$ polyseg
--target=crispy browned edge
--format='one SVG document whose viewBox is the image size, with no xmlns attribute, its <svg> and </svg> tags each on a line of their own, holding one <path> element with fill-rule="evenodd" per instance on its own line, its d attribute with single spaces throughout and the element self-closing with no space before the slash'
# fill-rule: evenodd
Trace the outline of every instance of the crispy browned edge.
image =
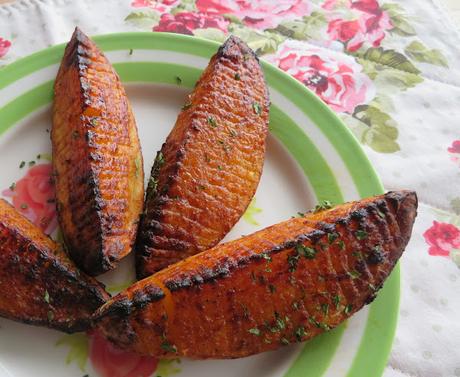
<svg viewBox="0 0 460 377">
<path fill-rule="evenodd" d="M 55 145 L 53 141 L 53 165 L 56 184 L 56 198 L 59 222 L 67 245 L 74 262 L 87 273 L 92 276 L 98 275 L 114 268 L 122 258 L 131 252 L 134 245 L 137 232 L 139 216 L 143 208 L 143 162 L 136 125 L 130 104 L 120 83 L 121 97 L 120 101 L 126 101 L 126 113 L 115 114 L 119 122 L 126 122 L 128 135 L 133 136 L 132 145 L 139 147 L 135 162 L 136 168 L 136 178 L 128 180 L 129 192 L 123 216 L 115 217 L 107 212 L 110 207 L 100 190 L 97 170 L 102 166 L 92 166 L 100 160 L 100 152 L 88 152 L 88 146 L 95 143 L 92 139 L 98 133 L 88 127 L 82 144 L 75 152 L 81 169 L 81 176 L 66 177 L 67 180 L 72 180 L 73 189 L 67 194 L 70 208 L 70 195 L 79 195 L 80 210 L 85 211 L 85 215 L 78 224 L 73 216 L 76 211 L 63 213 L 72 209 L 65 207 L 60 199 L 61 193 L 59 187 L 60 178 L 57 167 Z M 58 93 L 61 75 L 69 75 L 69 71 L 74 70 L 75 77 L 67 77 L 64 83 L 64 96 L 71 96 L 73 91 L 78 91 L 80 97 L 75 99 L 80 115 L 79 122 L 91 124 L 95 120 L 110 116 L 103 113 L 98 114 L 99 110 L 94 104 L 98 101 L 104 101 L 102 95 L 98 98 L 92 97 L 86 74 L 86 69 L 98 59 L 102 60 L 99 65 L 104 64 L 116 82 L 120 81 L 117 73 L 103 53 L 91 39 L 76 27 L 71 39 L 67 44 L 55 84 L 55 97 Z M 125 242 L 112 242 L 111 237 L 112 228 L 110 224 L 124 222 L 123 227 L 126 231 Z M 132 162 L 128 161 L 128 170 L 132 176 Z M 66 231 L 67 227 L 73 228 L 71 237 Z M 120 142 L 121 136 L 112 140 L 114 144 Z M 52 141 L 55 134 L 53 126 L 51 133 Z M 78 88 L 68 88 L 74 84 L 78 84 Z M 107 169 L 111 167 L 107 164 L 101 167 Z M 56 103 L 53 113 L 57 112 Z M 111 94 L 104 91 L 105 96 Z M 76 125 L 70 125 L 74 130 Z"/>
<path fill-rule="evenodd" d="M 198 292 L 200 286 L 227 278 L 231 278 L 233 271 L 248 267 L 252 262 L 257 263 L 261 261 L 261 254 L 270 257 L 293 247 L 300 242 L 307 240 L 315 242 L 326 236 L 335 230 L 334 224 L 327 223 L 328 217 L 335 212 L 340 213 L 341 207 L 350 206 L 360 202 L 352 202 L 330 210 L 306 216 L 309 230 L 306 234 L 301 234 L 297 237 L 260 253 L 249 255 L 233 260 L 227 260 L 221 256 L 222 261 L 212 266 L 203 266 L 196 262 L 202 259 L 212 264 L 212 252 L 206 251 L 187 259 L 135 284 L 133 289 L 129 288 L 114 298 L 97 311 L 94 317 L 95 322 L 101 326 L 106 336 L 120 346 L 130 349 L 137 341 L 138 336 L 131 325 L 130 321 L 136 321 L 136 315 L 147 308 L 149 304 L 164 299 L 178 291 Z M 417 199 L 415 192 L 407 191 L 398 191 L 367 199 L 370 213 L 379 214 L 380 210 L 398 224 L 399 232 L 396 236 L 395 245 L 397 249 L 390 251 L 391 255 L 387 261 L 390 265 L 385 277 L 389 275 L 409 241 L 416 215 Z M 362 208 L 349 211 L 346 215 L 337 219 L 337 223 L 345 226 L 352 221 L 360 221 L 366 217 L 367 209 Z M 383 285 L 385 278 L 380 285 L 370 289 L 369 296 L 364 298 L 361 306 L 354 308 L 350 315 L 360 309 L 362 305 L 372 302 L 378 291 Z M 164 350 L 155 356 L 173 358 L 182 354 Z M 369 266 L 380 263 L 378 256 L 370 253 L 368 257 Z M 240 355 L 221 355 L 215 357 L 238 357 L 245 356 L 251 353 Z M 238 245 L 239 239 L 229 243 L 217 246 L 215 249 L 225 245 L 233 244 Z M 326 329 L 319 329 L 313 336 L 322 332 Z M 253 234 L 270 230 L 273 226 Z M 189 304 L 193 306 L 193 302 L 184 303 L 185 307 Z M 173 279 L 168 279 L 168 275 L 174 275 Z M 163 326 L 159 324 L 151 324 L 156 327 Z M 307 336 L 301 340 L 306 340 L 312 337 Z M 273 345 L 264 350 L 274 349 Z"/>
<path fill-rule="evenodd" d="M 185 157 L 185 148 L 192 134 L 198 131 L 197 120 L 190 115 L 195 110 L 185 107 L 179 116 L 173 131 L 181 124 L 183 134 L 179 144 L 175 145 L 178 141 L 169 142 L 172 132 L 158 153 L 153 166 L 146 195 L 146 201 L 144 213 L 141 217 L 140 225 L 136 245 L 136 268 L 138 280 L 146 277 L 170 264 L 214 246 L 223 238 L 244 213 L 256 191 L 263 167 L 263 160 L 259 170 L 257 184 L 246 187 L 245 204 L 238 216 L 231 218 L 222 218 L 218 221 L 222 223 L 227 222 L 225 231 L 212 242 L 206 245 L 202 245 L 188 239 L 182 234 L 174 234 L 175 238 L 169 237 L 174 246 L 162 251 L 161 255 L 155 255 L 158 248 L 150 246 L 153 238 L 163 237 L 164 227 L 170 226 L 174 227 L 177 224 L 163 224 L 163 210 L 167 207 L 169 202 L 168 195 L 177 180 L 178 175 Z M 209 86 L 208 81 L 212 80 L 212 70 L 224 59 L 240 61 L 241 68 L 247 75 L 250 66 L 257 70 L 261 77 L 260 83 L 264 91 L 264 100 L 260 104 L 262 113 L 261 117 L 265 120 L 265 131 L 263 135 L 264 141 L 268 132 L 268 116 L 270 104 L 268 89 L 257 55 L 241 39 L 232 35 L 219 48 L 217 52 L 211 59 L 208 66 L 195 86 L 196 89 L 203 85 Z M 220 85 L 210 90 L 223 90 Z M 231 86 L 233 80 L 227 80 L 226 85 Z M 261 153 L 265 153 L 265 143 Z M 203 201 L 202 206 L 206 207 L 207 203 Z M 207 168 L 204 162 L 202 170 Z M 182 123 L 190 123 L 184 127 Z M 235 85 L 234 90 L 239 90 Z M 158 157 L 164 157 L 164 161 Z M 157 182 L 153 186 L 151 182 Z"/>
<path fill-rule="evenodd" d="M 8 203 L 2 199 L 0 205 L 0 315 L 6 318 L 28 324 L 47 327 L 70 333 L 87 330 L 92 326 L 91 317 L 94 311 L 107 301 L 110 297 L 101 283 L 79 271 L 60 246 L 48 237 L 36 226 L 18 212 Z"/>
</svg>

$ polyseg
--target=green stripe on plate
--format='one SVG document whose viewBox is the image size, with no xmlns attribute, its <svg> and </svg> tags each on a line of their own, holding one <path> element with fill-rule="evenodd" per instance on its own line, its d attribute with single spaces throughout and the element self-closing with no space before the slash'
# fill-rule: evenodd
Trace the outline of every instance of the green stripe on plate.
<svg viewBox="0 0 460 377">
<path fill-rule="evenodd" d="M 303 349 L 284 377 L 315 377 L 323 375 L 330 364 L 342 337 L 346 327 L 346 323 L 344 323 L 327 333 L 324 333 L 309 341 L 308 341 Z M 323 352 L 326 348 L 328 352 Z"/>
<path fill-rule="evenodd" d="M 53 85 L 54 81 L 49 81 L 38 86 L 31 90 L 24 93 L 7 104 L 0 109 L 0 135 L 2 134 L 21 119 L 41 107 L 51 102 L 53 97 Z"/>
<path fill-rule="evenodd" d="M 317 148 L 304 132 L 292 119 L 276 106 L 272 105 L 270 111 L 270 132 L 274 134 L 286 147 L 299 164 L 312 185 L 318 200 L 328 200 L 334 203 L 342 203 L 344 199 L 336 179 L 331 169 L 320 153 Z"/>
<path fill-rule="evenodd" d="M 387 357 L 390 353 L 393 341 L 393 337 L 388 337 L 388 331 L 394 331 L 396 329 L 399 311 L 400 291 L 400 267 L 398 263 L 392 273 L 385 283 L 384 288 L 380 292 L 370 307 L 369 318 L 359 347 L 347 376 L 348 377 L 369 377 L 369 370 L 374 370 L 375 376 L 381 376 L 387 363 Z"/>
</svg>

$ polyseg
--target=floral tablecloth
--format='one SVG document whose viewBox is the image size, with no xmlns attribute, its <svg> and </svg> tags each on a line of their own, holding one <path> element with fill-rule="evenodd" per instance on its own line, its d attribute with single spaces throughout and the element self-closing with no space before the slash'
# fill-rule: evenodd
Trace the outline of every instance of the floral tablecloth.
<svg viewBox="0 0 460 377">
<path fill-rule="evenodd" d="M 19 0 L 11 4 L 0 6 L 0 66 L 45 47 L 66 41 L 77 24 L 89 34 L 139 30 L 182 33 L 222 41 L 229 32 L 240 36 L 261 56 L 295 77 L 320 96 L 344 121 L 357 136 L 381 177 L 386 189 L 412 188 L 419 193 L 420 207 L 413 238 L 402 260 L 402 294 L 399 324 L 393 350 L 385 376 L 460 377 L 460 123 L 460 34 L 435 0 L 252 0 L 115 0 L 110 2 L 99 0 Z M 48 206 L 33 202 L 28 214 L 36 222 L 45 219 Z M 33 183 L 36 176 L 46 174 L 46 167 L 34 167 L 17 186 Z M 138 360 L 133 373 L 147 377 L 152 370 Z M 100 346 L 92 349 L 101 349 L 107 362 L 111 350 Z M 2 194 L 13 196 L 22 191 L 21 187 L 16 187 L 15 193 L 8 189 Z M 48 231 L 55 225 L 51 220 L 40 225 Z M 91 353 L 93 362 L 101 359 Z M 93 345 L 101 340 L 94 336 Z"/>
</svg>

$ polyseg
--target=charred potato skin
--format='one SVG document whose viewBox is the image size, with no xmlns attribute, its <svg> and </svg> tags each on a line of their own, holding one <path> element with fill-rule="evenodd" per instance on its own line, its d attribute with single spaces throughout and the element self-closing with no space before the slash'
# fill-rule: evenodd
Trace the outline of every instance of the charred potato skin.
<svg viewBox="0 0 460 377">
<path fill-rule="evenodd" d="M 268 90 L 257 57 L 251 49 L 236 37 L 230 37 L 212 58 L 178 117 L 175 125 L 155 160 L 147 190 L 145 209 L 141 221 L 136 248 L 136 264 L 138 277 L 143 278 L 173 263 L 214 246 L 225 236 L 245 211 L 256 190 L 263 168 L 266 138 L 268 130 L 269 104 Z"/>
<path fill-rule="evenodd" d="M 410 238 L 417 207 L 417 198 L 414 192 L 400 191 L 338 206 L 330 210 L 314 213 L 278 224 L 238 240 L 224 244 L 178 263 L 136 284 L 107 303 L 96 313 L 95 320 L 108 338 L 120 347 L 164 358 L 183 356 L 197 359 L 216 358 L 237 358 L 275 349 L 285 344 L 307 340 L 338 325 L 372 300 L 397 262 Z"/>
<path fill-rule="evenodd" d="M 100 283 L 80 272 L 60 247 L 60 246 L 42 233 L 40 229 L 16 212 L 14 208 L 4 201 L 0 199 L 0 316 L 13 320 L 34 325 L 44 326 L 70 333 L 87 330 L 91 325 L 91 316 L 109 297 Z"/>
<path fill-rule="evenodd" d="M 117 74 L 104 55 L 91 40 L 77 28 L 66 48 L 54 87 L 53 126 L 51 134 L 53 149 L 53 165 L 55 177 L 57 206 L 60 224 L 72 257 L 79 267 L 91 275 L 97 275 L 115 267 L 116 263 L 131 251 L 134 244 L 140 214 L 143 208 L 143 164 L 137 130 L 129 102 Z"/>
</svg>

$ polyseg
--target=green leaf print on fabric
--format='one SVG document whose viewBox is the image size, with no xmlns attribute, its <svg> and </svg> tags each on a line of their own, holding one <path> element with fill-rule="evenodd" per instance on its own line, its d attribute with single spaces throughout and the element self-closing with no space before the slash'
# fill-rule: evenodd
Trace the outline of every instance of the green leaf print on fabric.
<svg viewBox="0 0 460 377">
<path fill-rule="evenodd" d="M 242 217 L 246 222 L 257 227 L 259 224 L 254 217 L 257 214 L 261 213 L 263 210 L 260 208 L 256 207 L 256 198 L 254 197 L 250 203 L 248 207 Z"/>
<path fill-rule="evenodd" d="M 178 6 L 172 9 L 170 13 L 174 15 L 175 14 L 186 11 L 189 12 L 193 12 L 197 11 L 197 6 L 196 8 L 195 0 L 182 0 Z"/>
<path fill-rule="evenodd" d="M 406 56 L 394 50 L 386 50 L 381 47 L 377 48 L 370 48 L 363 54 L 363 58 L 375 63 L 409 73 L 418 75 L 420 72 L 409 60 Z"/>
<path fill-rule="evenodd" d="M 203 28 L 201 29 L 196 29 L 193 31 L 195 36 L 202 38 L 211 40 L 216 41 L 221 43 L 224 42 L 227 37 L 226 36 L 224 32 L 216 28 Z"/>
<path fill-rule="evenodd" d="M 422 44 L 422 43 L 417 41 L 413 41 L 405 48 L 405 52 L 409 57 L 418 62 L 428 63 L 434 65 L 442 66 L 445 67 L 449 67 L 446 59 L 441 52 L 437 49 L 429 49 Z"/>
<path fill-rule="evenodd" d="M 310 16 L 303 17 L 302 20 L 298 20 L 290 21 L 283 22 L 274 29 L 273 30 L 282 34 L 289 38 L 300 40 L 307 40 L 314 39 L 319 40 L 321 37 L 321 29 L 327 25 L 327 21 L 326 17 L 323 13 L 317 12 L 313 12 Z"/>
<path fill-rule="evenodd" d="M 460 215 L 460 197 L 454 197 L 456 198 L 452 199 L 450 203 L 451 207 L 456 214 L 459 215 Z"/>
<path fill-rule="evenodd" d="M 229 32 L 237 36 L 243 40 L 259 55 L 271 53 L 275 52 L 280 44 L 287 38 L 277 33 L 268 31 L 264 31 L 264 32 L 249 28 L 239 24 L 233 24 L 229 26 Z"/>
<path fill-rule="evenodd" d="M 56 347 L 62 346 L 66 346 L 70 347 L 65 361 L 67 365 L 75 362 L 83 373 L 86 369 L 86 365 L 88 357 L 89 345 L 88 338 L 85 333 L 76 333 L 69 335 L 65 335 L 59 339 L 56 343 Z"/>
<path fill-rule="evenodd" d="M 460 249 L 452 249 L 450 252 L 450 257 L 455 264 L 460 268 Z"/>
<path fill-rule="evenodd" d="M 154 11 L 150 10 L 131 12 L 124 20 L 129 23 L 138 28 L 146 30 L 151 30 L 154 26 L 158 24 L 160 17 L 158 13 Z"/>
<path fill-rule="evenodd" d="M 405 37 L 417 35 L 415 29 L 410 25 L 402 7 L 397 4 L 387 3 L 389 4 L 383 4 L 381 8 L 382 10 L 387 12 L 393 25 L 391 32 Z"/>
<path fill-rule="evenodd" d="M 399 144 L 396 142 L 398 135 L 398 131 L 396 124 L 390 116 L 376 107 L 367 105 L 361 105 L 356 107 L 353 117 L 357 119 L 369 127 L 361 133 L 361 142 L 368 145 L 378 152 L 385 153 L 392 153 L 400 150 Z"/>
</svg>

